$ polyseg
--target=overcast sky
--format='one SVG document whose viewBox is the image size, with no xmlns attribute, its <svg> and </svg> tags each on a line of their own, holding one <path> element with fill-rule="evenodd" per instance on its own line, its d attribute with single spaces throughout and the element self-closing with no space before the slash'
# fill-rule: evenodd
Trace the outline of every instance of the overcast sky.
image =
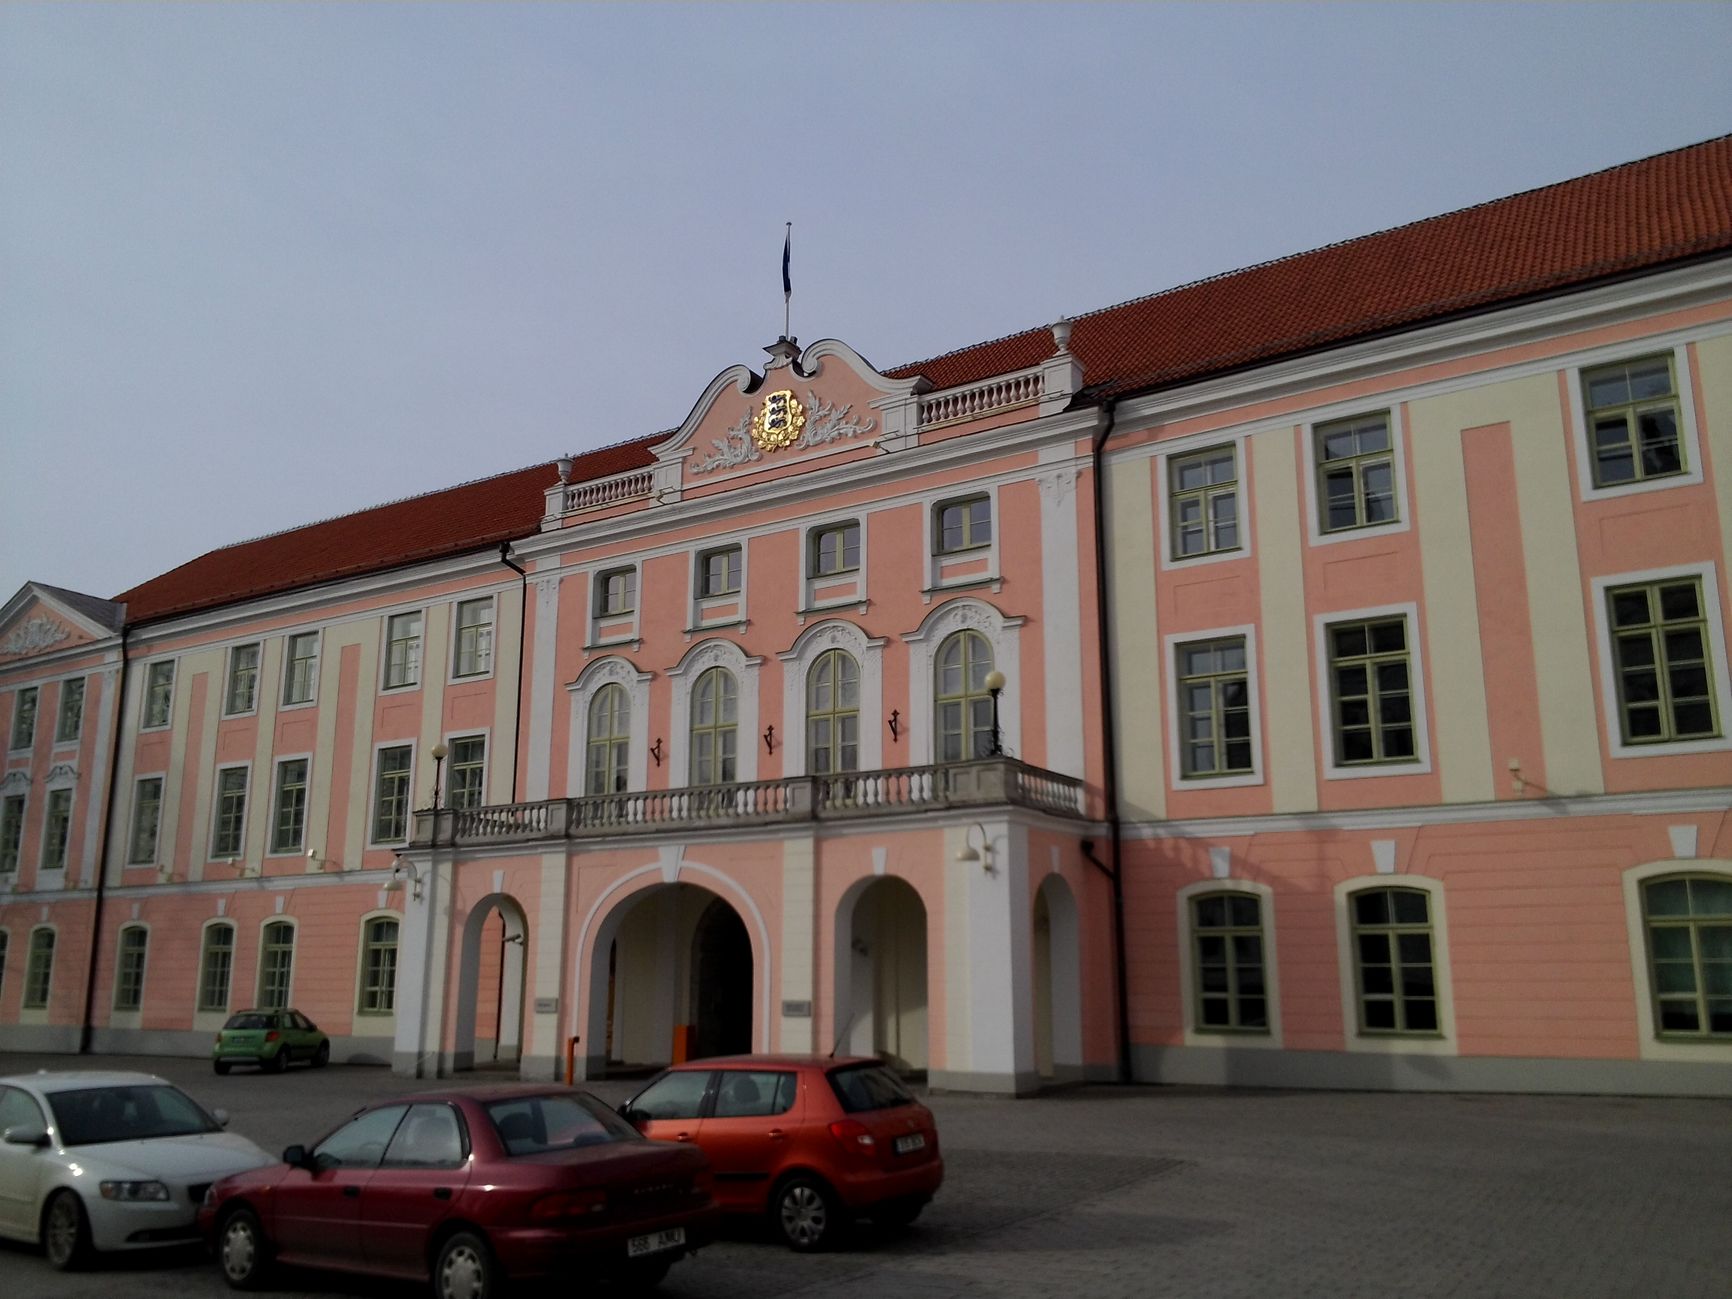
<svg viewBox="0 0 1732 1299">
<path fill-rule="evenodd" d="M 1732 131 L 1732 5 L 1055 6 L 93 5 L 0 3 L 0 601 L 30 578 L 106 596 L 227 543 L 676 425 L 718 370 L 759 360 L 781 328 L 781 223 L 794 221 L 794 331 L 805 343 L 834 335 L 886 368 L 1198 278 L 1587 172 Z"/>
</svg>

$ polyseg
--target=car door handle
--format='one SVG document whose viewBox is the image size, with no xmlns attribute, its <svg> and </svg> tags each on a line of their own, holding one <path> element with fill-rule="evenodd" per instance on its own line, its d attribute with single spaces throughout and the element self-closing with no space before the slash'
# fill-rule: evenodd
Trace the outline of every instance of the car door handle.
<svg viewBox="0 0 1732 1299">
<path fill-rule="evenodd" d="M 434 1197 L 441 1200 L 449 1200 L 452 1195 L 452 1190 L 448 1187 L 436 1187 L 433 1192 Z"/>
<path fill-rule="evenodd" d="M 360 1194 L 360 1187 L 355 1185 L 348 1185 L 343 1187 L 343 1195 L 347 1198 L 357 1198 Z"/>
<path fill-rule="evenodd" d="M 780 1140 L 784 1139 L 785 1135 L 784 1131 L 779 1128 L 771 1128 L 767 1134 L 768 1138 L 774 1140 Z"/>
</svg>

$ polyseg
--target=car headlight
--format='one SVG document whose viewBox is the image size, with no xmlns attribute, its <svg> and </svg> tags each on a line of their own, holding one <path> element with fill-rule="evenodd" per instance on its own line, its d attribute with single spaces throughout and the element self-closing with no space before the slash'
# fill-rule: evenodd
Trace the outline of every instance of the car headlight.
<svg viewBox="0 0 1732 1299">
<path fill-rule="evenodd" d="M 170 1197 L 168 1189 L 161 1181 L 101 1181 L 100 1186 L 101 1197 L 108 1200 L 127 1202 L 150 1201 L 167 1201 Z"/>
</svg>

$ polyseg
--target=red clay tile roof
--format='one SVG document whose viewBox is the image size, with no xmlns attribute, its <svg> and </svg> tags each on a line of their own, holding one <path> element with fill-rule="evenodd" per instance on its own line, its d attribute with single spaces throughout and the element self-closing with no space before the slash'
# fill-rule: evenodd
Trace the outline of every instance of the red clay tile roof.
<svg viewBox="0 0 1732 1299">
<path fill-rule="evenodd" d="M 1365 337 L 1732 249 L 1732 135 L 1717 139 L 1375 234 L 1218 276 L 1077 317 L 1070 346 L 1084 366 L 1084 382 L 1103 396 L 1178 384 Z M 1036 365 L 1053 352 L 1049 325 L 892 370 L 893 377 L 925 376 L 940 389 Z"/>
<path fill-rule="evenodd" d="M 1732 250 L 1732 135 L 1724 137 L 1434 218 L 1233 272 L 1083 315 L 1076 320 L 1071 343 L 1094 394 L 1118 395 L 1182 383 L 1342 343 Z M 118 596 L 132 624 L 365 573 L 487 548 L 536 532 L 554 467 L 547 463 L 216 550 Z M 1039 364 L 1052 352 L 1050 327 L 1044 326 L 888 371 L 893 377 L 925 376 L 940 389 Z M 596 478 L 647 465 L 666 432 L 580 456 L 573 480 Z"/>
</svg>

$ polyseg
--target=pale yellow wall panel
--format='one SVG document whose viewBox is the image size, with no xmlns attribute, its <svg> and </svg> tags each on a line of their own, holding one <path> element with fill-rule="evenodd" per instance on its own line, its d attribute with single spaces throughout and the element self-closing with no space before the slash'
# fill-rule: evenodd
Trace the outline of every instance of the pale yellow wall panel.
<svg viewBox="0 0 1732 1299">
<path fill-rule="evenodd" d="M 1116 702 L 1116 733 L 1119 752 L 1119 799 L 1123 816 L 1135 820 L 1157 819 L 1165 815 L 1163 720 L 1159 673 L 1149 670 L 1158 655 L 1159 637 L 1154 603 L 1156 551 L 1149 461 L 1137 457 L 1107 466 L 1108 533 L 1111 613 L 1110 632 Z"/>
<path fill-rule="evenodd" d="M 1267 723 L 1263 739 L 1273 812 L 1281 813 L 1312 811 L 1318 807 L 1316 761 L 1312 711 L 1313 686 L 1309 669 L 1303 554 L 1307 536 L 1299 512 L 1304 498 L 1292 429 L 1282 428 L 1259 433 L 1247 441 L 1255 501 L 1253 534 L 1258 565 L 1261 621 L 1258 650 L 1261 660 L 1262 697 Z"/>
</svg>

